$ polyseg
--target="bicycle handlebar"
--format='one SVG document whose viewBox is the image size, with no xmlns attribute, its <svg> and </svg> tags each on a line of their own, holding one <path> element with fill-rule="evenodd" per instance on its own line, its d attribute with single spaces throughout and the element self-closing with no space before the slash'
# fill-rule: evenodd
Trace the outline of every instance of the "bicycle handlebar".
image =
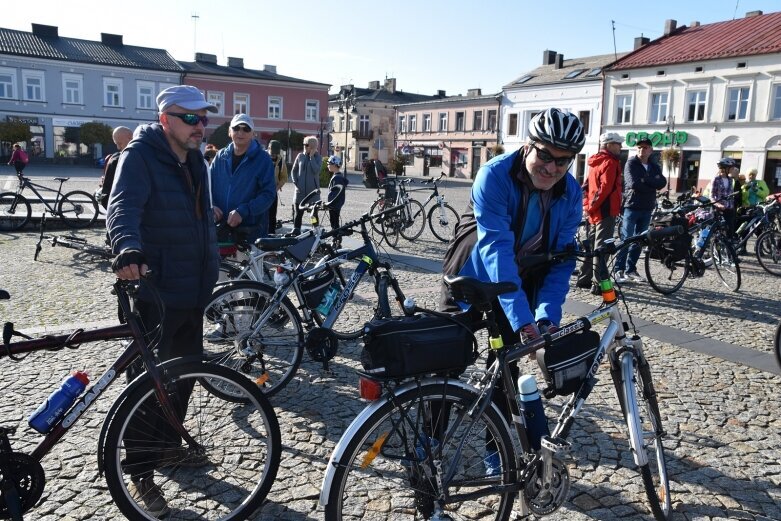
<svg viewBox="0 0 781 521">
<path fill-rule="evenodd" d="M 349 222 L 335 229 L 322 234 L 322 238 L 328 238 L 336 236 L 342 236 L 351 234 L 353 232 L 352 228 L 363 225 L 368 222 L 376 219 L 390 213 L 398 211 L 405 206 L 402 204 L 387 209 L 375 214 L 369 214 L 367 213 L 355 220 Z"/>
</svg>

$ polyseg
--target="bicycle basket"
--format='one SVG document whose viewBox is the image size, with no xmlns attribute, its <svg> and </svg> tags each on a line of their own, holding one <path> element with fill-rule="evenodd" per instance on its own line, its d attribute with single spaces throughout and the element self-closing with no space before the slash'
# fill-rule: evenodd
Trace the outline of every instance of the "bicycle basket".
<svg viewBox="0 0 781 521">
<path fill-rule="evenodd" d="M 314 309 L 320 304 L 325 294 L 329 287 L 335 279 L 335 274 L 332 270 L 328 269 L 305 280 L 300 283 L 300 288 L 303 294 L 307 308 Z"/>
<path fill-rule="evenodd" d="M 423 374 L 447 373 L 452 376 L 461 374 L 477 359 L 477 346 L 475 338 L 466 318 L 466 313 L 447 317 L 419 314 L 418 315 L 383 319 L 374 319 L 364 325 L 364 347 L 361 353 L 361 362 L 367 374 L 379 377 L 399 378 Z"/>
<path fill-rule="evenodd" d="M 593 331 L 580 331 L 556 341 L 549 347 L 538 351 L 536 357 L 547 385 L 543 392 L 547 399 L 557 395 L 566 396 L 577 391 L 587 375 L 593 362 L 600 343 L 600 335 Z"/>
<path fill-rule="evenodd" d="M 658 260 L 679 261 L 685 258 L 692 242 L 692 237 L 687 231 L 681 235 L 664 238 L 662 241 L 651 246 L 648 253 L 651 257 Z M 651 224 L 651 229 L 658 229 L 671 226 L 683 226 L 684 230 L 688 230 L 688 219 L 673 214 L 669 214 L 654 220 Z"/>
</svg>

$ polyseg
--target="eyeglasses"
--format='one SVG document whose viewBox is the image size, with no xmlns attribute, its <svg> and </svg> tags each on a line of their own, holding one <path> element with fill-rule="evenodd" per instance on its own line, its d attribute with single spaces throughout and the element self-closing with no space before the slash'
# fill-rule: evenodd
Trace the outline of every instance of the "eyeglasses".
<svg viewBox="0 0 781 521">
<path fill-rule="evenodd" d="M 166 112 L 167 115 L 176 117 L 181 120 L 186 124 L 192 126 L 196 126 L 199 122 L 203 124 L 204 127 L 208 125 L 208 117 L 190 113 L 178 113 Z"/>
<path fill-rule="evenodd" d="M 531 147 L 535 150 L 537 154 L 537 158 L 544 163 L 554 163 L 558 167 L 562 167 L 567 166 L 572 163 L 575 158 L 571 156 L 565 157 L 554 157 L 550 152 L 545 149 L 537 147 L 534 143 L 531 143 Z"/>
<path fill-rule="evenodd" d="M 233 132 L 239 131 L 247 133 L 252 132 L 252 130 L 246 125 L 236 125 L 238 126 L 232 127 Z"/>
</svg>

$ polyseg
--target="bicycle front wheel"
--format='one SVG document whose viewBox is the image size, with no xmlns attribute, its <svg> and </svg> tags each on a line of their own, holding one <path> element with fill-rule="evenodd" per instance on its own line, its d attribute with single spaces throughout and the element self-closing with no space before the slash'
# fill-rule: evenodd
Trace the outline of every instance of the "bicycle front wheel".
<svg viewBox="0 0 781 521">
<path fill-rule="evenodd" d="M 780 321 L 775 333 L 774 342 L 774 352 L 778 366 L 781 368 L 781 321 Z"/>
<path fill-rule="evenodd" d="M 641 371 L 637 366 L 638 362 L 631 353 L 626 352 L 621 355 L 622 390 L 625 407 L 625 417 L 629 433 L 630 443 L 635 461 L 639 469 L 653 515 L 659 521 L 666 521 L 671 518 L 672 512 L 669 483 L 662 440 L 663 430 L 656 403 L 650 401 L 656 399 L 650 379 L 650 371 Z M 644 372 L 648 375 L 643 377 Z"/>
<path fill-rule="evenodd" d="M 340 442 L 346 444 L 345 450 L 336 467 L 328 495 L 325 517 L 326 521 L 429 519 L 438 506 L 453 520 L 507 520 L 511 513 L 516 492 L 487 489 L 488 485 L 515 483 L 517 471 L 509 427 L 493 404 L 477 418 L 468 416 L 477 399 L 477 393 L 464 388 L 432 381 L 419 387 L 413 386 L 382 405 L 356 430 L 351 438 Z M 446 484 L 449 503 L 438 505 L 438 499 L 444 495 L 439 483 L 452 472 L 453 478 Z M 485 458 L 490 455 L 495 460 L 497 472 L 486 477 Z M 470 498 L 466 495 L 482 490 L 480 497 Z"/>
<path fill-rule="evenodd" d="M 83 228 L 92 225 L 96 220 L 99 214 L 98 204 L 92 195 L 84 191 L 72 191 L 62 196 L 58 206 L 57 212 L 67 226 L 75 228 Z"/>
<path fill-rule="evenodd" d="M 413 199 L 409 199 L 408 204 L 401 211 L 401 221 L 400 234 L 406 239 L 410 241 L 417 239 L 421 234 L 425 225 L 425 216 L 423 207 L 421 203 Z"/>
<path fill-rule="evenodd" d="M 380 220 L 381 229 L 381 233 L 389 246 L 395 248 L 398 242 L 400 231 L 404 223 L 403 210 L 399 210 L 401 211 L 393 212 Z"/>
<path fill-rule="evenodd" d="M 714 268 L 719 278 L 726 287 L 733 291 L 739 291 L 741 284 L 741 275 L 738 256 L 734 249 L 725 237 L 718 236 L 711 243 L 711 256 Z"/>
<path fill-rule="evenodd" d="M 675 259 L 670 252 L 660 245 L 657 245 L 649 247 L 645 255 L 645 271 L 647 280 L 653 289 L 662 294 L 666 295 L 674 293 L 682 286 L 689 274 L 689 270 L 691 253 L 687 252 L 686 256 L 682 259 Z"/>
<path fill-rule="evenodd" d="M 760 235 L 757 239 L 755 247 L 755 253 L 759 263 L 765 271 L 775 276 L 781 276 L 781 233 L 777 230 L 768 230 Z M 2 220 L 2 214 L 0 214 L 0 220 Z"/>
<path fill-rule="evenodd" d="M 264 394 L 273 395 L 284 387 L 295 374 L 302 360 L 304 348 L 304 333 L 299 314 L 290 300 L 286 296 L 277 304 L 274 300 L 275 288 L 255 281 L 239 281 L 219 287 L 204 310 L 204 354 L 210 362 L 235 369 L 259 385 Z"/>
<path fill-rule="evenodd" d="M 22 229 L 30 220 L 32 211 L 30 204 L 23 195 L 10 192 L 0 193 L 0 231 L 16 231 Z"/>
<path fill-rule="evenodd" d="M 447 203 L 443 203 L 442 206 L 436 204 L 429 210 L 427 218 L 430 229 L 436 238 L 443 242 L 449 242 L 453 237 L 455 233 L 455 229 L 459 222 L 459 217 L 456 211 Z"/>
<path fill-rule="evenodd" d="M 248 380 L 230 369 L 199 362 L 173 364 L 165 370 L 164 388 L 185 430 L 197 443 L 189 447 L 166 419 L 151 380 L 145 381 L 126 398 L 110 419 L 103 451 L 108 489 L 121 512 L 130 520 L 153 519 L 166 515 L 169 519 L 241 520 L 252 514 L 262 503 L 273 483 L 280 463 L 281 445 L 278 421 L 268 399 Z M 214 394 L 203 383 L 207 380 L 234 389 L 233 393 L 243 396 L 242 403 L 227 401 Z"/>
<path fill-rule="evenodd" d="M 369 210 L 369 215 L 374 215 L 375 213 L 379 213 L 388 208 L 393 206 L 392 201 L 389 201 L 383 197 L 382 197 L 373 202 Z M 379 219 L 373 219 L 371 222 L 371 226 L 374 231 L 378 233 L 382 233 L 382 227 L 381 223 Z"/>
</svg>

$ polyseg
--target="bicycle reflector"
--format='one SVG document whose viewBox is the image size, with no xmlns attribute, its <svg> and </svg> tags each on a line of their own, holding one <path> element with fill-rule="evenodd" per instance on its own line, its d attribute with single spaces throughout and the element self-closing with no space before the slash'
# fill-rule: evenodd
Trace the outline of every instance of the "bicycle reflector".
<svg viewBox="0 0 781 521">
<path fill-rule="evenodd" d="M 359 379 L 359 394 L 362 399 L 374 401 L 380 398 L 382 393 L 382 387 L 380 382 L 361 376 Z"/>
</svg>

